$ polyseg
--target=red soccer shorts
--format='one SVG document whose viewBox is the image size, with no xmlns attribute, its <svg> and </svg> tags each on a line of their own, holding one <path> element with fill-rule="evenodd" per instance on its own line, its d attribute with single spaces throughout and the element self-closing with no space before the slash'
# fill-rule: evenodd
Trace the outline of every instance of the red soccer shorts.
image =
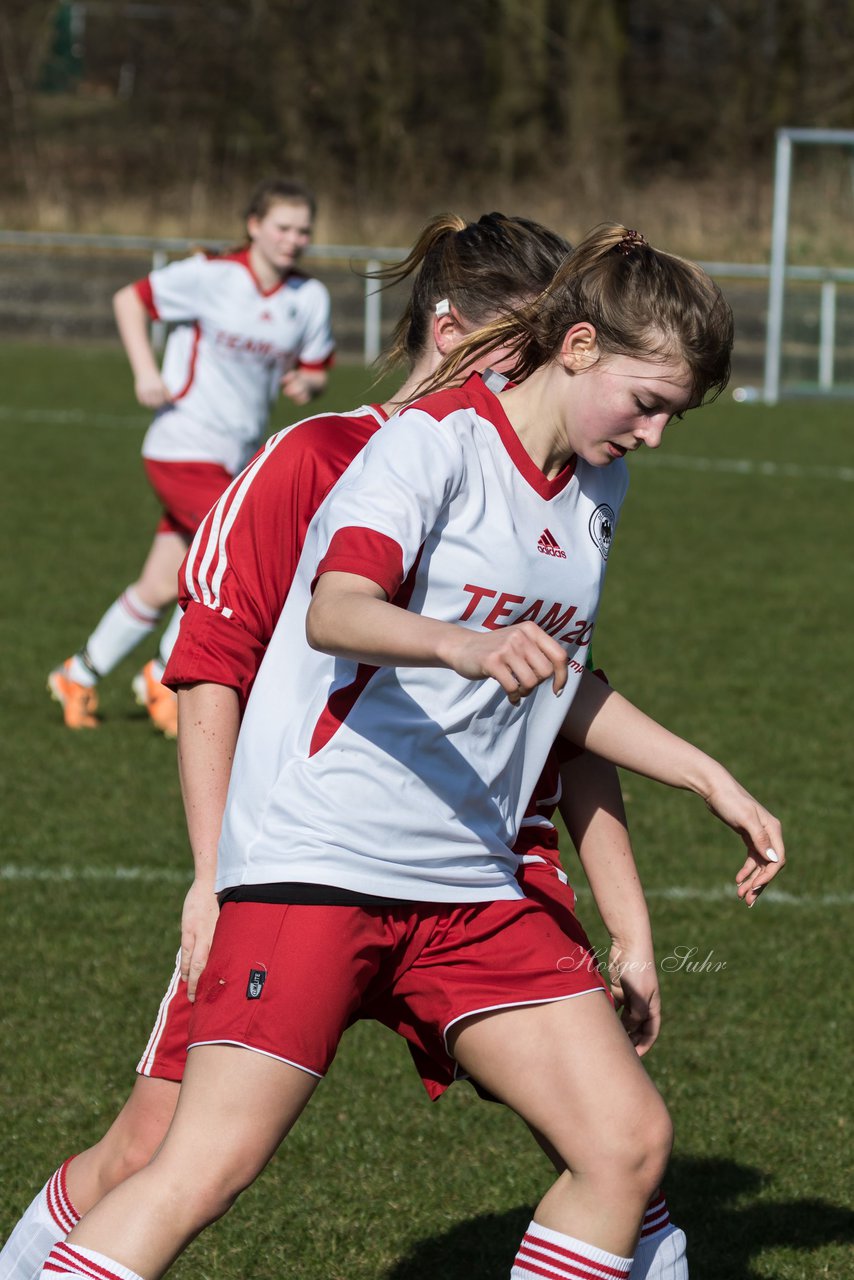
<svg viewBox="0 0 854 1280">
<path fill-rule="evenodd" d="M 574 892 L 566 881 L 556 851 L 539 847 L 526 856 L 531 859 L 520 866 L 517 878 L 527 897 L 545 907 L 560 927 L 582 950 L 564 963 L 564 968 L 577 962 L 579 972 L 595 973 L 595 962 L 587 938 L 574 916 Z M 193 1008 L 186 995 L 186 985 L 179 977 L 179 954 L 172 979 L 162 1001 L 148 1043 L 136 1069 L 140 1075 L 180 1082 L 185 1069 L 190 1021 Z M 431 1097 L 437 1098 L 456 1078 L 456 1064 L 448 1053 L 442 1037 L 421 1027 L 417 1039 L 408 1037 L 414 1062 L 424 1085 Z M 369 1004 L 360 1009 L 359 1016 L 384 1020 L 390 1009 L 389 996 L 380 996 L 375 1007 Z"/>
<path fill-rule="evenodd" d="M 460 906 L 424 903 L 388 908 L 227 903 L 220 914 L 209 961 L 200 982 L 190 1024 L 190 1045 L 225 1043 L 251 1048 L 321 1077 L 328 1071 L 345 1028 L 362 1015 L 373 1017 L 408 1039 L 429 1094 L 437 1097 L 453 1078 L 453 1063 L 444 1040 L 451 1027 L 469 1015 L 516 1006 L 557 1000 L 605 988 L 585 935 L 570 913 L 563 928 L 539 902 L 520 899 Z"/>
<path fill-rule="evenodd" d="M 205 462 L 161 461 L 143 458 L 147 478 L 164 509 L 157 528 L 158 533 L 176 532 L 191 540 L 205 516 L 234 478 L 222 465 Z"/>
</svg>

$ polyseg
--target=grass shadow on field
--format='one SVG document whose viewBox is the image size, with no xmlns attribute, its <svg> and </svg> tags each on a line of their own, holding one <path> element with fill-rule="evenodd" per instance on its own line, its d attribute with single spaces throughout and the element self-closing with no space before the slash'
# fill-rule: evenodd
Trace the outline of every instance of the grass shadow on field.
<svg viewBox="0 0 854 1280">
<path fill-rule="evenodd" d="M 788 1250 L 796 1255 L 792 1262 L 797 1270 L 786 1270 L 786 1275 L 810 1275 L 808 1254 L 826 1246 L 845 1246 L 854 1242 L 854 1213 L 841 1206 L 810 1198 L 773 1201 L 758 1198 L 767 1191 L 770 1179 L 758 1169 L 720 1159 L 691 1159 L 675 1158 L 668 1173 L 668 1184 L 678 1189 L 672 1206 L 674 1221 L 686 1231 L 691 1280 L 756 1280 L 770 1272 L 754 1268 L 753 1263 L 765 1250 Z M 508 1275 L 517 1247 L 531 1217 L 531 1207 L 522 1206 L 501 1213 L 487 1214 L 459 1224 L 442 1235 L 422 1240 L 387 1273 L 386 1280 L 432 1280 L 439 1274 L 446 1280 L 489 1280 Z"/>
<path fill-rule="evenodd" d="M 671 1208 L 674 1219 L 687 1233 L 691 1280 L 751 1280 L 769 1272 L 757 1269 L 751 1264 L 764 1250 L 789 1250 L 798 1256 L 799 1267 L 808 1261 L 804 1255 L 826 1246 L 854 1244 L 854 1212 L 842 1206 L 807 1197 L 795 1199 L 773 1199 L 773 1177 L 758 1169 L 728 1160 L 674 1157 L 668 1173 L 666 1186 L 673 1187 Z M 825 1274 L 801 1269 L 796 1274 Z"/>
<path fill-rule="evenodd" d="M 486 1214 L 459 1224 L 443 1234 L 418 1242 L 406 1257 L 400 1260 L 387 1274 L 386 1280 L 433 1280 L 440 1275 L 445 1280 L 489 1280 L 508 1275 L 521 1238 L 531 1219 L 531 1206 L 520 1206 L 501 1213 Z"/>
</svg>

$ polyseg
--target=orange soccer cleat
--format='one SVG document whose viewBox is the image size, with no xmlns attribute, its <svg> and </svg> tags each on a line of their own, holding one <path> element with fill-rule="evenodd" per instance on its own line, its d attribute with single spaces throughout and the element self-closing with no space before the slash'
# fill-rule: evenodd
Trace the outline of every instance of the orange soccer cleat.
<svg viewBox="0 0 854 1280">
<path fill-rule="evenodd" d="M 168 738 L 175 738 L 177 734 L 177 725 L 178 711 L 176 694 L 160 682 L 154 671 L 154 662 L 150 661 L 135 676 L 132 683 L 132 688 L 138 704 L 145 707 L 154 726 Z"/>
<path fill-rule="evenodd" d="M 47 686 L 52 698 L 62 705 L 64 721 L 67 727 L 74 730 L 98 728 L 100 722 L 96 714 L 98 706 L 98 693 L 95 687 L 81 684 L 71 679 L 69 672 L 71 658 L 49 673 Z"/>
</svg>

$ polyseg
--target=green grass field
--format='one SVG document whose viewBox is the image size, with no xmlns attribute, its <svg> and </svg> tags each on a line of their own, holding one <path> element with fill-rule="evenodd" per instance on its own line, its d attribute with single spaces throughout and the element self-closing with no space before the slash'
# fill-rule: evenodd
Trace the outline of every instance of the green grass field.
<svg viewBox="0 0 854 1280">
<path fill-rule="evenodd" d="M 694 798 L 627 777 L 625 786 L 638 861 L 649 891 L 664 993 L 665 1030 L 647 1063 L 674 1114 L 677 1138 L 667 1189 L 674 1218 L 688 1232 L 693 1280 L 853 1278 L 850 1161 L 851 1087 L 849 969 L 852 918 L 851 851 L 851 516 L 854 439 L 851 406 L 801 403 L 770 410 L 724 401 L 672 427 L 661 453 L 632 459 L 633 482 L 614 548 L 596 652 L 615 685 L 654 715 L 724 760 L 784 821 L 791 865 L 751 913 L 732 896 L 740 845 Z M 3 923 L 0 1085 L 0 1239 L 59 1160 L 98 1138 L 124 1099 L 171 967 L 189 867 L 172 745 L 154 734 L 128 689 L 139 655 L 102 685 L 103 726 L 97 734 L 71 735 L 44 690 L 46 672 L 81 643 L 102 611 L 139 568 L 157 513 L 137 459 L 147 415 L 134 407 L 125 362 L 119 351 L 10 346 L 0 352 L 0 431 L 3 437 L 2 730 L 3 845 L 0 872 Z M 459 1085 L 435 1107 L 422 1094 L 404 1046 L 382 1028 L 362 1024 L 349 1034 L 328 1079 L 269 1170 L 225 1219 L 194 1244 L 173 1272 L 182 1279 L 475 1280 L 506 1276 L 529 1211 L 550 1181 L 549 1168 L 516 1118 Z M 364 370 L 338 369 L 324 403 L 342 409 L 369 397 Z M 711 963 L 701 973 L 673 966 L 682 948 Z M 588 894 L 579 907 L 597 944 L 605 941 Z"/>
</svg>

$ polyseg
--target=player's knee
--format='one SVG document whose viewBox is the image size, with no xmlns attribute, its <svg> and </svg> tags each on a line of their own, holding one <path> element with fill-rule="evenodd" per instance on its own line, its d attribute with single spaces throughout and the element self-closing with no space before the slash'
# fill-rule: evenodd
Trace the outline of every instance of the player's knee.
<svg viewBox="0 0 854 1280">
<path fill-rule="evenodd" d="M 242 1192 L 254 1181 L 260 1171 L 255 1162 L 237 1159 L 217 1168 L 197 1171 L 192 1188 L 180 1190 L 180 1194 L 196 1227 L 200 1229 L 222 1217 L 234 1203 Z"/>
<path fill-rule="evenodd" d="M 641 1205 L 645 1204 L 662 1181 L 671 1150 L 673 1135 L 672 1123 L 663 1101 L 654 1093 L 630 1116 L 613 1116 L 614 1123 L 601 1131 L 591 1150 L 585 1153 L 584 1163 L 586 1175 L 596 1182 L 604 1196 L 629 1196 Z"/>
</svg>

